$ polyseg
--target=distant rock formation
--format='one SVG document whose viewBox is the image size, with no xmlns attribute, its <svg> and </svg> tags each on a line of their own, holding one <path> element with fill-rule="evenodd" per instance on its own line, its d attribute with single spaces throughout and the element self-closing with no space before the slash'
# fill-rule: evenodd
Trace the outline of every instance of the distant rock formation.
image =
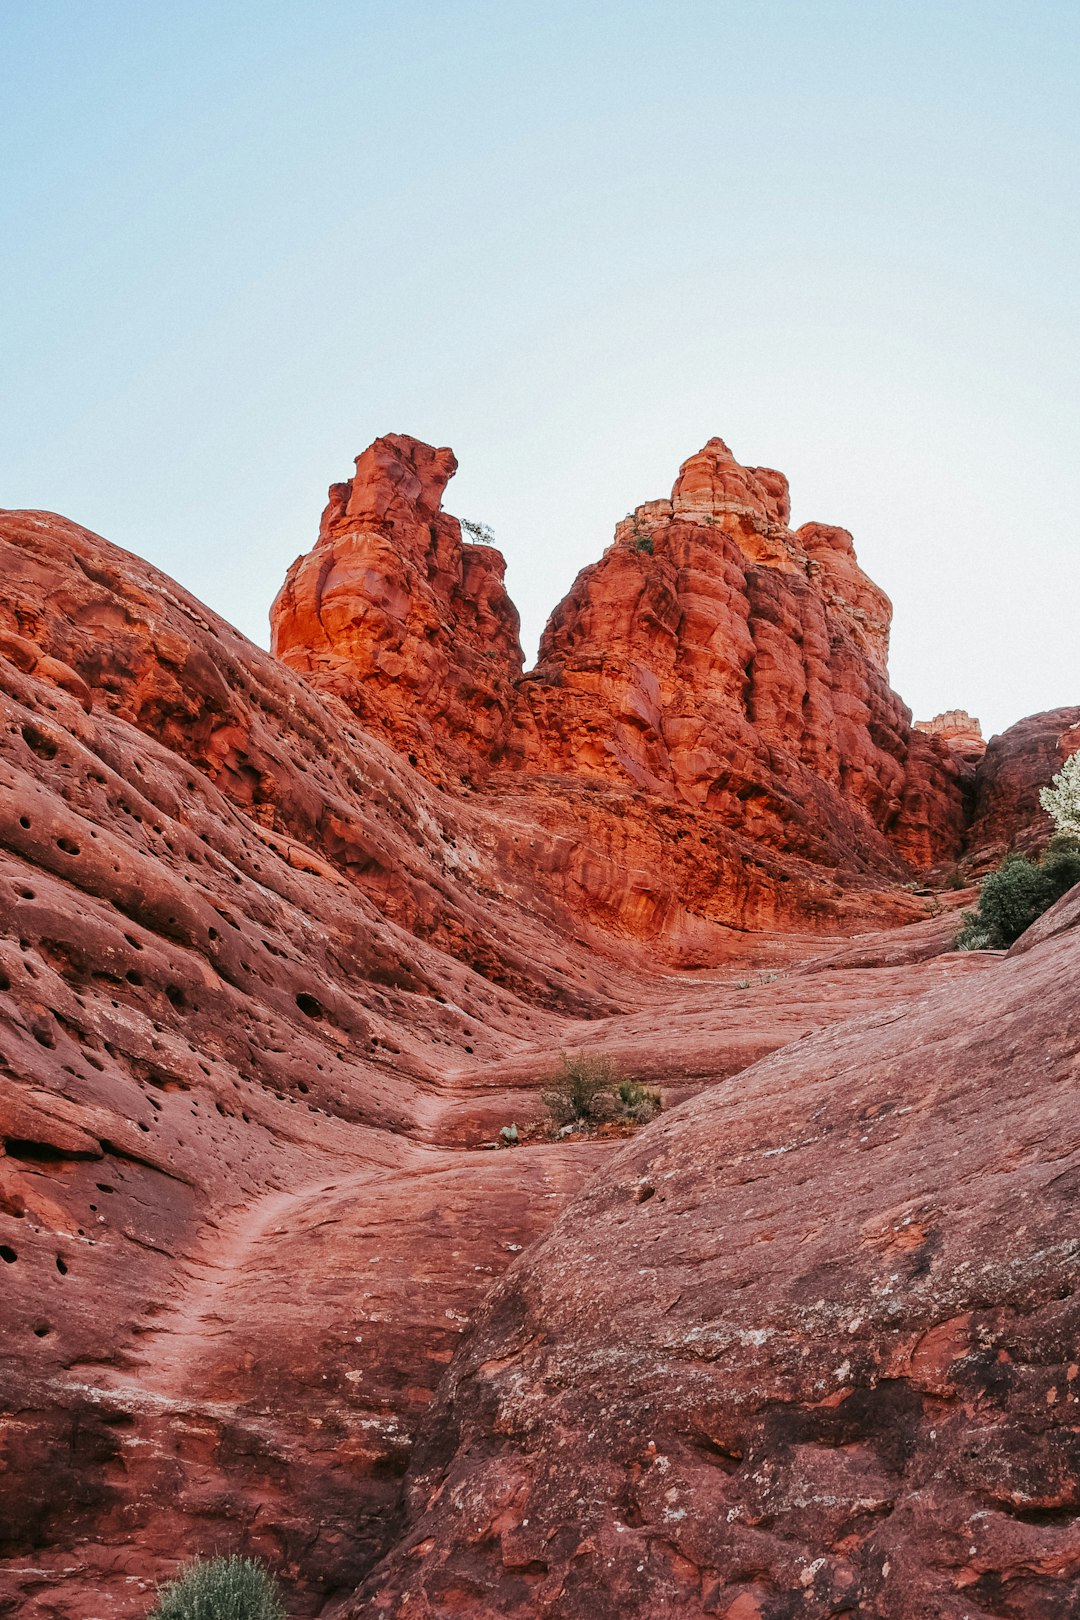
<svg viewBox="0 0 1080 1620">
<path fill-rule="evenodd" d="M 972 822 L 965 841 L 972 857 L 986 864 L 1014 847 L 1028 852 L 1044 844 L 1053 827 L 1039 800 L 1039 792 L 1080 747 L 1080 706 L 1064 707 L 1027 717 L 991 739 L 975 777 Z"/>
<path fill-rule="evenodd" d="M 505 561 L 495 548 L 462 542 L 459 521 L 440 510 L 443 492 L 458 463 L 450 449 L 434 449 L 406 436 L 392 435 L 377 441 L 357 458 L 354 479 L 331 487 L 315 550 L 294 562 L 272 608 L 273 651 L 288 665 L 346 700 L 363 723 L 437 780 L 454 779 L 499 759 L 510 728 L 515 682 L 523 667 L 518 616 L 503 587 Z"/>
<path fill-rule="evenodd" d="M 820 927 L 839 915 L 832 888 L 884 881 L 958 855 L 964 835 L 971 768 L 945 738 L 917 732 L 886 676 L 891 604 L 859 568 L 848 531 L 815 523 L 790 530 L 787 481 L 775 470 L 741 466 L 716 438 L 682 466 L 670 499 L 648 502 L 622 521 L 602 559 L 584 570 L 547 624 L 535 669 L 523 675 L 516 615 L 503 587 L 503 561 L 493 547 L 462 543 L 459 523 L 441 510 L 442 491 L 456 464 L 453 454 L 398 434 L 378 441 L 358 458 L 355 479 L 333 487 L 315 550 L 294 564 L 272 610 L 273 648 L 288 665 L 347 702 L 366 727 L 411 757 L 436 783 L 548 797 L 552 819 L 574 837 L 583 820 L 614 861 L 625 860 L 628 833 L 636 865 L 644 864 L 703 917 L 750 928 L 801 920 Z M 710 847 L 709 873 L 687 871 L 684 853 L 670 846 L 687 837 Z M 640 824 L 674 817 L 667 849 Z"/>
</svg>

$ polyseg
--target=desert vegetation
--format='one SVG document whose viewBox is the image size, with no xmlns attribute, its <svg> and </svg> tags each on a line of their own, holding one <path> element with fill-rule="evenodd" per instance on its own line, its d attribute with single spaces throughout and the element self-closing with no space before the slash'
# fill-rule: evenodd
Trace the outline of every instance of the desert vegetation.
<svg viewBox="0 0 1080 1620">
<path fill-rule="evenodd" d="M 562 1130 L 594 1126 L 611 1121 L 621 1121 L 637 1125 L 647 1123 L 662 1110 L 661 1092 L 624 1075 L 619 1065 L 605 1054 L 564 1053 L 543 1094 L 543 1100 L 553 1123 Z"/>
<path fill-rule="evenodd" d="M 1080 841 L 1080 751 L 1070 757 L 1059 772 L 1052 778 L 1051 783 L 1040 791 L 1040 804 L 1052 819 L 1058 836 Z"/>
<path fill-rule="evenodd" d="M 1022 854 L 1011 855 L 983 881 L 976 909 L 964 913 L 962 926 L 957 936 L 956 947 L 961 950 L 1006 949 L 1044 912 L 1080 880 L 1080 841 L 1059 835 L 1052 840 L 1040 860 L 1036 861 Z"/>
<path fill-rule="evenodd" d="M 177 1578 L 163 1589 L 148 1620 L 288 1620 L 277 1583 L 272 1575 L 257 1561 L 234 1555 L 207 1560 L 198 1559 L 183 1568 Z"/>
</svg>

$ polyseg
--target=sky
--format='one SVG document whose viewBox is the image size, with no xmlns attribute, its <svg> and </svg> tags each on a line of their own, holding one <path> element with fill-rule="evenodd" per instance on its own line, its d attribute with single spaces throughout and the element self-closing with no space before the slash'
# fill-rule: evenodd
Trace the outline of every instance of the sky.
<svg viewBox="0 0 1080 1620">
<path fill-rule="evenodd" d="M 1080 9 L 1075 0 L 709 0 L 439 0 L 0 0 L 0 506 L 57 510 L 157 564 L 264 646 L 269 605 L 289 563 L 313 544 L 327 487 L 380 432 L 405 432 L 455 450 L 461 467 L 445 500 L 449 511 L 493 526 L 530 654 L 548 613 L 634 505 L 668 493 L 680 463 L 718 433 L 744 462 L 779 467 L 791 478 L 794 523 L 815 519 L 851 529 L 862 566 L 894 600 L 891 680 L 918 717 L 966 706 L 992 734 L 1028 713 L 1080 701 L 1080 454 Z"/>
</svg>

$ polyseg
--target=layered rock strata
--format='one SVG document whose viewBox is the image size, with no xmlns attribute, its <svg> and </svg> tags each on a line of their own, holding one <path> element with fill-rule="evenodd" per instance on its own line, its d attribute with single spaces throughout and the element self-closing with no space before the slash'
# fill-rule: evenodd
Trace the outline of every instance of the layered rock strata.
<svg viewBox="0 0 1080 1620">
<path fill-rule="evenodd" d="M 524 677 L 497 553 L 467 544 L 439 504 L 453 458 L 408 441 L 380 441 L 332 498 L 319 548 L 292 572 L 279 621 L 297 628 L 288 667 L 250 644 L 155 568 L 46 513 L 0 513 L 0 1610 L 22 1620 L 144 1620 L 157 1582 L 193 1552 L 253 1552 L 282 1576 L 290 1615 L 708 1615 L 753 1620 L 822 1613 L 1056 1616 L 1077 1601 L 1071 1226 L 1077 1034 L 1071 1005 L 1077 896 L 1067 897 L 1008 958 L 949 954 L 960 894 L 926 902 L 893 886 L 905 838 L 938 851 L 966 790 L 952 735 L 913 733 L 883 674 L 887 607 L 860 574 L 843 531 L 790 530 L 781 475 L 737 466 L 715 445 L 686 465 L 669 510 L 641 511 L 552 619 L 538 671 Z M 490 1153 L 501 1124 L 535 1118 L 558 1051 L 596 1052 L 665 1094 L 666 1115 L 629 1146 L 582 1138 Z M 1015 817 L 1047 744 L 1012 750 L 995 828 Z M 1061 757 L 1072 734 L 1059 713 L 1034 728 Z"/>
<path fill-rule="evenodd" d="M 729 866 L 752 866 L 747 884 L 716 873 L 711 902 L 694 895 L 706 916 L 751 927 L 838 913 L 806 902 L 806 885 L 788 863 L 855 881 L 902 878 L 907 862 L 921 867 L 957 854 L 965 825 L 965 769 L 941 739 L 916 733 L 886 674 L 890 604 L 858 567 L 849 533 L 817 523 L 791 530 L 787 480 L 772 469 L 742 467 L 718 438 L 682 466 L 670 500 L 649 501 L 621 523 L 603 559 L 583 571 L 547 625 L 536 668 L 523 677 L 515 617 L 503 590 L 501 561 L 490 547 L 461 544 L 459 527 L 438 504 L 454 457 L 394 435 L 358 457 L 356 478 L 333 489 L 315 551 L 295 563 L 272 611 L 273 645 L 279 656 L 321 687 L 341 695 L 370 728 L 411 755 L 439 782 L 454 774 L 499 793 L 543 782 L 569 828 L 595 817 L 600 785 L 635 835 L 641 821 L 673 811 L 676 836 L 718 845 Z M 651 850 L 649 866 L 685 891 L 677 853 Z M 746 844 L 767 862 L 757 873 Z"/>
</svg>

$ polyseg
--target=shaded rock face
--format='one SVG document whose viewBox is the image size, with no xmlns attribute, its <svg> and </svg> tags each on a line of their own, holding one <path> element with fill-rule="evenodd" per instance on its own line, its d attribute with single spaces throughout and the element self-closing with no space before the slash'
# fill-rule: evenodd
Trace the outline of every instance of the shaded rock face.
<svg viewBox="0 0 1080 1620">
<path fill-rule="evenodd" d="M 397 1546 L 344 1614 L 423 1620 L 452 1615 L 704 1617 L 755 1620 L 856 1614 L 899 1620 L 996 1615 L 1044 1620 L 1073 1612 L 1080 1597 L 1080 1365 L 1077 1361 L 1080 1159 L 1076 1120 L 1080 1012 L 1072 987 L 1080 960 L 1080 936 L 1063 901 L 1061 931 L 994 970 L 792 1046 L 687 1104 L 623 1149 L 495 1289 L 425 1420 L 409 1483 L 410 1515 Z"/>
<path fill-rule="evenodd" d="M 1080 747 L 1080 705 L 1056 709 L 1025 718 L 990 741 L 975 778 L 973 818 L 967 841 L 972 857 L 986 862 L 999 858 L 1009 848 L 1034 849 L 1045 843 L 1053 828 L 1049 817 L 1041 808 L 1039 792 Z"/>
<path fill-rule="evenodd" d="M 547 624 L 536 668 L 522 679 L 516 619 L 503 591 L 501 558 L 488 547 L 461 546 L 459 527 L 438 505 L 453 457 L 395 435 L 364 452 L 351 485 L 334 486 L 316 550 L 295 564 L 273 610 L 274 648 L 293 667 L 347 700 L 368 727 L 413 754 L 435 780 L 458 774 L 502 792 L 539 780 L 563 799 L 562 820 L 584 782 L 595 824 L 595 783 L 605 783 L 634 827 L 664 805 L 680 817 L 679 835 L 731 846 L 733 833 L 761 850 L 825 870 L 898 879 L 907 861 L 920 867 L 958 854 L 965 822 L 966 764 L 938 738 L 913 734 L 909 713 L 887 683 L 889 600 L 859 569 L 848 531 L 815 523 L 792 532 L 787 482 L 778 471 L 741 466 L 718 438 L 682 466 L 670 499 L 647 503 L 622 522 L 601 561 L 584 570 Z M 749 896 L 730 880 L 711 883 L 716 918 L 754 928 L 816 915 L 801 875 L 791 870 L 761 873 Z M 686 876 L 650 851 L 650 865 L 683 891 Z"/>
</svg>

